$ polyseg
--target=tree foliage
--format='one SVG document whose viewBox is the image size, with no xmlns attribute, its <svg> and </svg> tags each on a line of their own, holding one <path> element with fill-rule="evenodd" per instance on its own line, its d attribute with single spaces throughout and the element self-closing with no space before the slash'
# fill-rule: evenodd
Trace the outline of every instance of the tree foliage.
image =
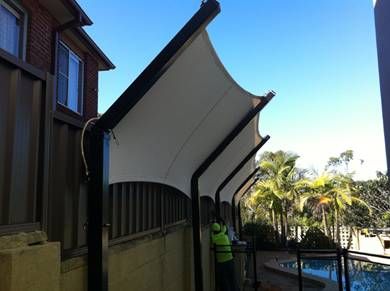
<svg viewBox="0 0 390 291">
<path fill-rule="evenodd" d="M 330 157 L 322 175 L 314 174 L 307 170 L 297 168 L 296 163 L 299 158 L 295 153 L 281 151 L 264 153 L 258 162 L 259 170 L 259 179 L 253 188 L 250 195 L 243 203 L 246 210 L 251 213 L 245 217 L 270 225 L 275 231 L 275 239 L 286 245 L 288 238 L 294 239 L 289 232 L 292 226 L 296 228 L 295 235 L 299 226 L 310 227 L 314 232 L 319 230 L 325 237 L 332 237 L 333 241 L 340 242 L 339 226 L 344 225 L 362 227 L 390 227 L 390 199 L 389 182 L 387 176 L 379 173 L 377 179 L 366 181 L 354 181 L 349 165 L 354 159 L 354 154 L 352 150 L 346 150 L 336 157 Z"/>
</svg>

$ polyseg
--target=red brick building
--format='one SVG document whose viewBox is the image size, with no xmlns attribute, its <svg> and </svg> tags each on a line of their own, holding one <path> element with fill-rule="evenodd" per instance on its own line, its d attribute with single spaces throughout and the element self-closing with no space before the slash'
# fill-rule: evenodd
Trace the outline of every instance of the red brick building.
<svg viewBox="0 0 390 291">
<path fill-rule="evenodd" d="M 98 85 L 98 72 L 115 68 L 111 62 L 82 28 L 83 26 L 92 24 L 92 22 L 75 0 L 5 0 L 0 2 L 0 48 L 32 65 L 37 68 L 56 76 L 57 91 L 57 110 L 78 119 L 85 120 L 97 115 Z"/>
<path fill-rule="evenodd" d="M 0 135 L 2 139 L 0 146 L 0 236 L 24 232 L 40 231 L 47 233 L 49 241 L 61 242 L 62 259 L 71 257 L 81 253 L 86 253 L 87 197 L 88 185 L 81 156 L 81 133 L 86 120 L 97 115 L 98 97 L 98 72 L 113 69 L 114 65 L 88 35 L 82 27 L 93 23 L 75 0 L 0 0 Z"/>
</svg>

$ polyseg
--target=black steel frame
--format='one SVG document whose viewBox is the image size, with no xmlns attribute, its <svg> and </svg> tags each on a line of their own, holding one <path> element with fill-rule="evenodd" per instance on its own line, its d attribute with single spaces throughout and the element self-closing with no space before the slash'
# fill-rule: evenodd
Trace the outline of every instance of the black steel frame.
<svg viewBox="0 0 390 291">
<path fill-rule="evenodd" d="M 194 261 L 195 283 L 195 291 L 203 291 L 203 274 L 202 265 L 201 242 L 200 206 L 199 185 L 199 179 L 209 167 L 222 153 L 228 146 L 240 133 L 253 119 L 268 103 L 274 96 L 274 92 L 269 92 L 266 97 L 262 97 L 261 102 L 255 107 L 249 111 L 246 115 L 225 138 L 205 160 L 192 175 L 191 182 L 192 217 L 193 235 Z"/>
<path fill-rule="evenodd" d="M 233 195 L 232 200 L 232 213 L 233 227 L 235 231 L 237 231 L 236 220 L 236 207 L 235 198 L 236 196 L 247 183 L 255 176 L 259 169 L 259 167 L 256 167 L 254 171 L 248 175 L 246 179 L 244 180 L 236 190 Z M 247 187 L 250 188 L 251 186 Z M 253 185 L 253 183 L 250 184 Z"/>
<path fill-rule="evenodd" d="M 240 240 L 244 239 L 243 238 L 242 233 L 242 225 L 241 208 L 241 200 L 252 187 L 257 181 L 258 180 L 254 180 L 243 193 L 241 197 L 240 198 L 238 205 L 237 203 L 238 213 L 238 228 Z"/>
<path fill-rule="evenodd" d="M 136 105 L 163 74 L 174 62 L 188 45 L 192 42 L 220 11 L 220 6 L 217 0 L 207 0 L 197 12 L 185 25 L 167 45 L 115 102 L 101 117 L 96 123 L 95 127 L 101 131 L 105 131 L 104 134 L 115 127 L 130 110 Z M 203 291 L 203 283 L 201 251 L 200 203 L 199 196 L 198 181 L 200 177 L 222 152 L 242 130 L 271 99 L 275 95 L 274 92 L 269 92 L 266 97 L 261 98 L 261 102 L 247 114 L 243 120 L 239 123 L 192 175 L 191 184 L 192 212 L 193 236 L 194 257 L 195 291 Z M 102 249 L 97 258 L 101 258 L 99 262 L 100 266 L 94 266 L 89 273 L 89 282 L 105 282 L 103 278 L 107 279 L 107 268 L 102 266 L 106 263 L 106 257 L 101 255 L 106 253 L 107 249 L 103 250 Z M 105 184 L 101 182 L 104 175 L 98 171 L 94 175 L 93 179 L 96 186 L 91 187 L 91 193 L 106 193 Z M 93 153 L 92 158 L 97 168 L 101 157 L 107 150 L 105 146 L 99 146 L 100 141 L 92 142 Z M 98 209 L 103 210 L 103 206 L 90 201 L 89 208 L 90 206 L 89 214 L 101 216 Z M 89 234 L 89 239 L 92 243 L 92 236 L 96 239 L 98 235 L 102 235 L 103 230 L 101 226 L 90 226 L 89 229 L 94 231 L 94 235 Z M 90 247 L 99 249 L 99 247 L 90 245 Z M 106 245 L 105 243 L 99 243 L 102 247 Z M 96 189 L 97 185 L 100 185 L 101 189 Z M 105 289 L 92 289 L 89 290 L 107 290 Z"/>
<path fill-rule="evenodd" d="M 214 0 L 207 0 L 201 7 L 185 25 L 146 68 L 101 117 L 97 122 L 97 126 L 106 130 L 113 129 L 122 119 L 143 97 L 165 72 L 171 66 L 184 50 L 201 32 L 214 18 L 220 11 L 220 6 L 218 1 Z"/>
<path fill-rule="evenodd" d="M 108 291 L 108 258 L 109 236 L 108 227 L 109 229 L 109 217 L 108 213 L 109 197 L 109 134 L 98 127 L 93 127 L 91 134 L 91 158 L 91 178 L 89 182 L 88 201 L 88 226 L 87 230 L 88 240 L 88 291 Z"/>
<path fill-rule="evenodd" d="M 108 131 L 116 126 L 121 120 L 142 98 L 179 56 L 184 49 L 196 38 L 207 25 L 220 11 L 220 6 L 217 0 L 207 0 L 194 15 L 137 78 L 114 103 L 101 117 L 96 123 L 95 127 L 100 131 Z M 91 144 L 94 144 L 92 158 L 94 165 L 91 166 L 96 170 L 92 174 L 92 179 L 91 188 L 89 192 L 89 228 L 88 235 L 89 255 L 90 259 L 88 272 L 89 290 L 99 291 L 108 290 L 107 256 L 108 248 L 108 233 L 106 228 L 102 228 L 103 212 L 107 212 L 102 201 L 102 197 L 98 197 L 97 201 L 94 201 L 94 195 L 103 196 L 108 192 L 108 183 L 102 182 L 106 179 L 105 175 L 109 165 L 104 163 L 102 158 L 108 150 L 108 144 L 102 143 L 103 137 L 106 134 L 100 133 Z M 200 244 L 197 244 L 197 240 L 200 239 L 200 234 L 194 236 L 194 249 L 200 251 L 194 251 L 195 277 L 195 281 L 196 291 L 203 291 L 203 280 L 201 272 Z M 199 217 L 199 195 L 197 195 L 197 201 L 195 210 L 193 206 L 193 221 L 195 221 L 194 229 L 200 230 Z"/>
<path fill-rule="evenodd" d="M 217 246 L 215 243 L 211 249 L 214 253 L 214 270 L 217 270 L 217 261 L 216 254 L 219 253 L 225 253 L 240 254 L 238 253 L 252 254 L 253 258 L 253 270 L 254 282 L 253 287 L 255 291 L 259 290 L 258 289 L 257 270 L 256 249 L 255 241 L 253 240 L 252 239 L 252 244 L 248 246 L 246 246 L 244 250 L 237 250 L 233 248 L 229 251 L 219 251 L 217 250 Z M 215 272 L 214 277 L 215 277 L 214 282 L 215 280 L 215 290 L 218 290 L 217 281 L 217 272 Z M 217 245 L 221 247 L 226 246 L 235 247 L 239 247 L 239 245 Z"/>
<path fill-rule="evenodd" d="M 258 151 L 270 138 L 269 134 L 262 139 L 260 143 L 253 148 L 243 159 L 233 170 L 224 180 L 219 186 L 217 189 L 215 196 L 216 211 L 216 215 L 217 219 L 220 218 L 220 193 L 222 190 L 231 180 L 244 166 Z"/>
<path fill-rule="evenodd" d="M 351 289 L 351 284 L 349 274 L 349 266 L 348 261 L 351 260 L 363 261 L 367 261 L 366 259 L 362 259 L 357 257 L 350 258 L 349 254 L 362 255 L 372 257 L 380 258 L 389 259 L 389 263 L 385 263 L 381 262 L 380 264 L 390 265 L 390 259 L 388 256 L 355 251 L 350 250 L 342 248 L 330 249 L 318 250 L 320 249 L 301 249 L 298 247 L 296 251 L 297 258 L 298 272 L 299 291 L 303 291 L 302 264 L 302 258 L 311 259 L 329 259 L 331 258 L 337 260 L 337 280 L 338 290 L 341 291 L 345 290 L 350 291 Z M 319 254 L 323 256 L 301 256 L 304 254 Z M 342 278 L 344 273 L 344 285 Z"/>
</svg>

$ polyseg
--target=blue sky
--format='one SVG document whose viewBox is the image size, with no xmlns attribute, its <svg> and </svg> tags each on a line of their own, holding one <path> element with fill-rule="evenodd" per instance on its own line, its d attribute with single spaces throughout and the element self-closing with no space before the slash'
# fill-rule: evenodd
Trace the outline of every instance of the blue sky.
<svg viewBox="0 0 390 291">
<path fill-rule="evenodd" d="M 372 0 L 289 0 L 263 0 L 233 1 L 221 0 L 222 11 L 208 27 L 210 37 L 220 58 L 230 73 L 245 89 L 259 95 L 271 89 L 277 92 L 277 97 L 263 110 L 260 127 L 261 134 L 271 134 L 271 139 L 263 149 L 270 150 L 292 150 L 301 156 L 299 165 L 321 171 L 329 156 L 333 156 L 347 149 L 353 149 L 357 158 L 365 161 L 362 166 L 358 162 L 354 167 L 357 178 L 367 178 L 375 176 L 375 170 L 385 170 L 385 156 L 375 38 L 375 32 Z M 199 7 L 200 1 L 187 0 L 143 1 L 104 0 L 79 0 L 80 4 L 94 21 L 94 25 L 86 28 L 89 33 L 117 66 L 116 70 L 100 73 L 99 92 L 99 112 L 104 112 L 150 62 Z"/>
</svg>

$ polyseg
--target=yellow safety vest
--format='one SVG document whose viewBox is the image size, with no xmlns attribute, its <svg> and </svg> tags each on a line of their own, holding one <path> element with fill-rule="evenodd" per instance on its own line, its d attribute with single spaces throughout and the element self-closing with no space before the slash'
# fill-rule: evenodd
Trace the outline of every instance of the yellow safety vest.
<svg viewBox="0 0 390 291">
<path fill-rule="evenodd" d="M 213 231 L 211 235 L 212 243 L 216 248 L 217 252 L 219 251 L 223 251 L 223 253 L 216 253 L 216 258 L 218 263 L 221 263 L 229 261 L 233 259 L 233 256 L 231 250 L 230 244 L 231 244 L 229 239 L 226 233 L 226 227 L 227 226 L 223 225 L 220 232 L 215 234 Z"/>
</svg>

